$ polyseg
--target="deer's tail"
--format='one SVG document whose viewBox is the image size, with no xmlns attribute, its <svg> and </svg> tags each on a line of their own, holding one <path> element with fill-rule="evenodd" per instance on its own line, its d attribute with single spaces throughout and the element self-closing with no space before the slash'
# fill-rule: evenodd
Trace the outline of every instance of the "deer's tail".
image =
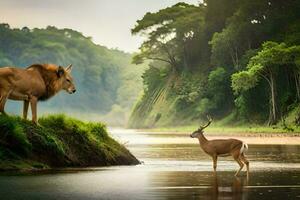
<svg viewBox="0 0 300 200">
<path fill-rule="evenodd" d="M 240 155 L 244 153 L 248 150 L 248 145 L 244 142 L 243 141 L 242 146 L 240 150 Z"/>
</svg>

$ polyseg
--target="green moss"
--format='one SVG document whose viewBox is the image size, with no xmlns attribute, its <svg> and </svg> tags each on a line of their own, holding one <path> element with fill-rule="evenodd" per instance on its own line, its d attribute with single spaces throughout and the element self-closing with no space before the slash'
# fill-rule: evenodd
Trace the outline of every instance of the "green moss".
<svg viewBox="0 0 300 200">
<path fill-rule="evenodd" d="M 85 123 L 79 120 L 62 115 L 52 115 L 40 118 L 38 126 L 33 124 L 18 117 L 12 117 L 0 115 L 0 169 L 14 168 L 45 168 L 45 166 L 53 167 L 84 166 L 97 166 L 129 164 L 138 164 L 139 162 L 126 148 L 118 143 L 109 136 L 106 130 L 106 126 L 101 123 Z"/>
</svg>

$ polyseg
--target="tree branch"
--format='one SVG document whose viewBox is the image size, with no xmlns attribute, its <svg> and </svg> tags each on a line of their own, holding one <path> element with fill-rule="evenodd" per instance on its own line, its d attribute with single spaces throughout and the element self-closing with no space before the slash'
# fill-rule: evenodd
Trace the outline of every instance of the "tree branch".
<svg viewBox="0 0 300 200">
<path fill-rule="evenodd" d="M 168 60 L 162 58 L 156 57 L 149 57 L 151 56 L 147 57 L 147 59 L 156 60 L 164 62 L 166 62 L 172 65 L 172 62 Z"/>
<path fill-rule="evenodd" d="M 172 63 L 172 66 L 176 67 L 176 61 L 175 56 L 172 55 L 169 50 L 167 46 L 166 45 L 166 44 L 161 43 L 162 46 L 164 50 L 167 54 L 171 63 Z"/>
<path fill-rule="evenodd" d="M 268 77 L 261 73 L 258 74 L 265 79 L 268 83 L 270 86 L 271 88 L 272 85 L 270 79 L 268 79 Z"/>
</svg>

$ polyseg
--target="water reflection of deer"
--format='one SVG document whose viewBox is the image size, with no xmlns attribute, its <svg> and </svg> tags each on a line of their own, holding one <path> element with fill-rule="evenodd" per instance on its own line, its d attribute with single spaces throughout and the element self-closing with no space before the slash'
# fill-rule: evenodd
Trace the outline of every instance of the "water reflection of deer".
<svg viewBox="0 0 300 200">
<path fill-rule="evenodd" d="M 213 200 L 225 199 L 229 198 L 230 199 L 239 200 L 243 199 L 243 200 L 247 199 L 247 189 L 243 187 L 248 185 L 248 179 L 243 177 L 244 178 L 236 177 L 232 178 L 232 183 L 228 185 L 228 182 L 222 183 L 219 179 L 217 175 L 213 175 L 211 182 L 211 186 L 208 191 L 208 196 Z"/>
</svg>

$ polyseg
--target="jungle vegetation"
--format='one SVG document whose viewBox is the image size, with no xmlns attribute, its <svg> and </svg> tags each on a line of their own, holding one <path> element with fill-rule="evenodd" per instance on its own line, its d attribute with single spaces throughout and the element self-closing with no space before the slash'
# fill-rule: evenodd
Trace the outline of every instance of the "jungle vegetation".
<svg viewBox="0 0 300 200">
<path fill-rule="evenodd" d="M 143 75 L 144 92 L 135 106 L 131 115 L 129 123 L 130 127 L 155 127 L 192 124 L 209 115 L 227 125 L 252 124 L 293 126 L 300 124 L 299 104 L 300 86 L 300 2 L 296 0 L 279 1 L 275 0 L 206 0 L 198 5 L 191 5 L 184 3 L 179 3 L 152 13 L 148 12 L 136 24 L 132 29 L 132 34 L 142 35 L 145 39 L 140 48 L 139 53 L 134 56 L 133 63 L 138 64 L 150 61 L 149 67 Z"/>
</svg>

